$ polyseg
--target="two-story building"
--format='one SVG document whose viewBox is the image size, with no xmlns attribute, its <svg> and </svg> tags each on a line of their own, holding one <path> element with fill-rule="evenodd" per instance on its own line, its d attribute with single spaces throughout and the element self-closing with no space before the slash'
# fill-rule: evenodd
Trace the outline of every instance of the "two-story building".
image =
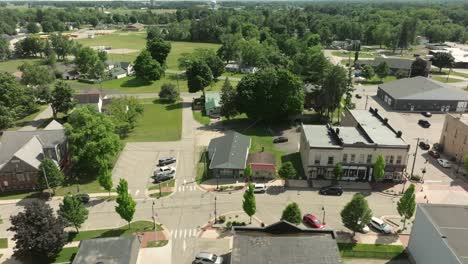
<svg viewBox="0 0 468 264">
<path fill-rule="evenodd" d="M 468 115 L 464 114 L 446 114 L 445 119 L 444 125 L 442 131 L 439 143 L 442 145 L 444 153 L 454 158 L 458 164 L 462 164 L 464 159 L 465 155 L 468 155 Z"/>
<path fill-rule="evenodd" d="M 407 165 L 409 146 L 402 138 L 402 132 L 396 130 L 389 124 L 389 120 L 380 116 L 377 109 L 370 108 L 369 111 L 363 110 L 352 110 L 346 109 L 340 126 L 322 125 L 302 125 L 300 141 L 300 153 L 304 170 L 309 179 L 334 179 L 333 170 L 337 163 L 341 163 L 343 170 L 342 180 L 352 180 L 371 181 L 373 173 L 373 166 L 378 156 L 382 155 L 386 162 L 384 179 L 401 180 Z"/>
</svg>

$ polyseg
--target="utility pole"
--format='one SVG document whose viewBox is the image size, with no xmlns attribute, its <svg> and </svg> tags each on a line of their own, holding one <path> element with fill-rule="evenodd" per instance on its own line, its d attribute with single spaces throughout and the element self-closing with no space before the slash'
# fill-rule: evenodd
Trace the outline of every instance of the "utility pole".
<svg viewBox="0 0 468 264">
<path fill-rule="evenodd" d="M 326 213 L 325 208 L 326 207 L 322 206 L 323 215 L 322 224 L 325 225 L 325 215 Z"/>
<path fill-rule="evenodd" d="M 368 101 L 368 97 L 369 97 L 366 93 L 366 99 L 365 106 L 365 110 L 367 110 Z"/>
<path fill-rule="evenodd" d="M 217 206 L 216 201 L 217 203 L 217 198 L 215 195 L 214 200 L 215 201 L 214 208 L 214 218 L 215 216 L 214 220 L 214 224 L 218 223 L 217 222 Z"/>
<path fill-rule="evenodd" d="M 152 215 L 153 225 L 153 229 L 154 231 L 156 227 L 155 220 L 155 216 L 156 218 L 154 210 L 155 202 L 153 199 L 152 206 Z"/>
<path fill-rule="evenodd" d="M 50 188 L 47 176 L 45 170 L 44 166 L 42 169 L 43 171 L 44 176 L 46 183 L 48 189 L 50 189 Z"/>
<path fill-rule="evenodd" d="M 416 144 L 415 153 L 413 154 L 414 156 L 412 167 L 411 173 L 410 176 L 410 180 L 413 175 L 415 165 L 416 157 L 418 151 L 419 141 L 423 138 L 418 138 L 420 137 L 416 138 L 417 140 Z"/>
</svg>

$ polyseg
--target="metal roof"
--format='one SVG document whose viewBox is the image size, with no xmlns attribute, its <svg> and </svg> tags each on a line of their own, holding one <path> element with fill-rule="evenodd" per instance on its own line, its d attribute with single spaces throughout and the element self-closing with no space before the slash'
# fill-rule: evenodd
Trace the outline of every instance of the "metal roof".
<svg viewBox="0 0 468 264">
<path fill-rule="evenodd" d="M 444 84 L 425 77 L 418 76 L 418 77 L 400 79 L 388 83 L 380 84 L 379 88 L 397 100 L 448 100 L 459 101 L 468 100 L 468 92 Z"/>
<path fill-rule="evenodd" d="M 244 169 L 246 166 L 247 157 L 249 150 L 251 141 L 249 137 L 233 131 L 230 131 L 226 133 L 226 135 L 221 137 L 215 138 L 211 140 L 208 147 L 208 151 L 210 156 L 210 169 Z"/>
<path fill-rule="evenodd" d="M 302 128 L 304 132 L 306 139 L 308 142 L 310 147 L 327 148 L 341 148 L 338 142 L 332 137 L 328 134 L 328 130 L 326 126 L 324 125 L 303 125 Z"/>
<path fill-rule="evenodd" d="M 221 100 L 221 96 L 220 92 L 205 92 L 205 110 L 207 111 L 221 106 L 220 102 Z"/>
<path fill-rule="evenodd" d="M 72 263 L 75 264 L 95 264 L 99 263 L 108 264 L 136 264 L 138 258 L 140 243 L 136 235 L 131 236 L 127 236 L 104 238 L 90 239 L 81 241 L 78 253 L 76 255 Z"/>
</svg>

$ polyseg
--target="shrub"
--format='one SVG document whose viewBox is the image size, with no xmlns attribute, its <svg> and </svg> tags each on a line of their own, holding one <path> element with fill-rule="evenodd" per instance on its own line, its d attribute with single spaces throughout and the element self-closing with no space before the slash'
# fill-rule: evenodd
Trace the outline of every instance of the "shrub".
<svg viewBox="0 0 468 264">
<path fill-rule="evenodd" d="M 232 223 L 233 222 L 229 221 L 226 223 L 226 226 L 229 230 L 232 226 Z"/>
<path fill-rule="evenodd" d="M 224 216 L 219 216 L 218 221 L 219 219 L 219 223 L 224 223 L 226 219 L 226 217 Z"/>
<path fill-rule="evenodd" d="M 159 93 L 159 97 L 164 100 L 171 102 L 175 102 L 179 97 L 179 91 L 177 90 L 175 85 L 171 83 L 164 83 L 161 88 L 161 90 Z"/>
<path fill-rule="evenodd" d="M 411 178 L 412 181 L 417 181 L 418 183 L 421 179 L 422 178 L 418 175 L 412 175 Z"/>
</svg>

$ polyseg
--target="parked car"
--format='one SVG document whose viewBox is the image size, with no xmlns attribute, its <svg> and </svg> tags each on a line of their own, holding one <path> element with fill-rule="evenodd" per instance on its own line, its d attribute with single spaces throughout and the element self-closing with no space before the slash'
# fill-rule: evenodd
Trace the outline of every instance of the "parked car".
<svg viewBox="0 0 468 264">
<path fill-rule="evenodd" d="M 174 178 L 175 174 L 173 173 L 169 174 L 165 174 L 157 176 L 154 177 L 154 182 L 157 183 L 166 181 Z"/>
<path fill-rule="evenodd" d="M 264 184 L 254 184 L 254 193 L 261 193 L 266 192 L 267 188 L 268 187 Z"/>
<path fill-rule="evenodd" d="M 426 117 L 432 117 L 432 113 L 430 112 L 422 112 L 421 114 Z"/>
<path fill-rule="evenodd" d="M 424 128 L 428 128 L 432 125 L 429 123 L 429 121 L 422 119 L 421 118 L 418 122 L 419 125 Z"/>
<path fill-rule="evenodd" d="M 154 172 L 153 176 L 157 176 L 156 177 L 169 174 L 175 174 L 175 169 L 174 167 L 162 166 L 163 167 L 158 167 Z"/>
<path fill-rule="evenodd" d="M 308 224 L 309 225 L 314 228 L 318 228 L 321 229 L 325 228 L 325 225 L 321 223 L 321 221 L 315 216 L 311 214 L 308 213 L 303 216 L 303 222 Z"/>
<path fill-rule="evenodd" d="M 329 186 L 323 187 L 319 190 L 319 194 L 324 195 L 336 195 L 341 196 L 343 192 L 343 190 L 341 186 L 333 185 L 335 186 Z"/>
<path fill-rule="evenodd" d="M 357 94 L 354 96 L 358 99 L 361 99 L 363 97 L 359 94 Z"/>
<path fill-rule="evenodd" d="M 288 142 L 288 138 L 283 136 L 282 136 L 275 138 L 273 141 L 273 143 L 281 143 Z"/>
<path fill-rule="evenodd" d="M 437 158 L 437 162 L 444 168 L 450 168 L 451 166 L 450 162 L 448 160 L 439 158 L 438 160 Z"/>
<path fill-rule="evenodd" d="M 361 228 L 360 232 L 365 234 L 369 232 L 370 232 L 370 230 L 368 226 L 366 225 L 364 225 L 362 229 Z M 362 223 L 360 221 L 359 220 L 358 224 Z"/>
<path fill-rule="evenodd" d="M 434 150 L 429 150 L 428 153 L 430 156 L 437 159 L 441 157 L 440 156 L 439 152 L 438 152 Z"/>
<path fill-rule="evenodd" d="M 192 262 L 195 264 L 222 264 L 223 262 L 223 258 L 214 254 L 205 252 L 201 252 L 197 254 L 194 261 Z"/>
<path fill-rule="evenodd" d="M 425 142 L 421 141 L 420 143 L 419 141 L 419 147 L 424 150 L 428 150 L 430 149 L 430 145 Z"/>
<path fill-rule="evenodd" d="M 88 203 L 90 199 L 90 196 L 87 194 L 76 194 L 75 197 L 84 204 Z"/>
<path fill-rule="evenodd" d="M 389 234 L 392 233 L 392 228 L 381 219 L 376 217 L 372 217 L 371 220 L 370 225 L 379 231 L 385 233 L 385 234 Z"/>
<path fill-rule="evenodd" d="M 434 143 L 433 145 L 433 149 L 438 152 L 442 152 L 443 148 L 441 144 L 439 143 Z"/>
<path fill-rule="evenodd" d="M 176 158 L 174 157 L 163 157 L 165 158 L 160 158 L 158 161 L 158 166 L 165 166 L 173 163 L 176 162 Z"/>
</svg>

